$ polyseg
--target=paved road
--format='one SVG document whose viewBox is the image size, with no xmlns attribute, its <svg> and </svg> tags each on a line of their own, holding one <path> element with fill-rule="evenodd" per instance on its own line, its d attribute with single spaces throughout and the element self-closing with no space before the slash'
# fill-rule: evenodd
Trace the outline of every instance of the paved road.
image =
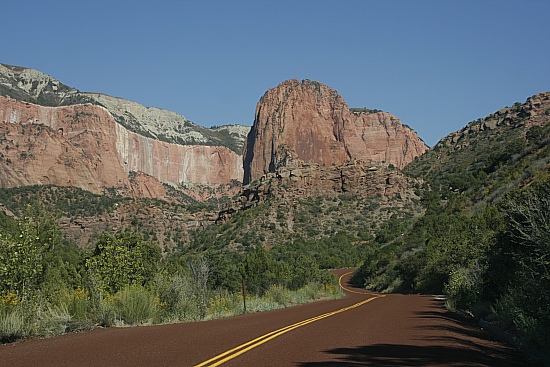
<svg viewBox="0 0 550 367">
<path fill-rule="evenodd" d="M 443 308 L 441 302 L 429 296 L 409 295 L 391 295 L 381 296 L 345 285 L 348 295 L 341 300 L 325 301 L 284 309 L 213 321 L 145 327 L 100 329 L 85 333 L 71 334 L 44 340 L 34 339 L 0 347 L 0 366 L 24 366 L 196 366 L 389 366 L 527 366 L 521 354 L 509 346 L 491 340 L 490 336 L 475 326 L 465 322 Z"/>
</svg>

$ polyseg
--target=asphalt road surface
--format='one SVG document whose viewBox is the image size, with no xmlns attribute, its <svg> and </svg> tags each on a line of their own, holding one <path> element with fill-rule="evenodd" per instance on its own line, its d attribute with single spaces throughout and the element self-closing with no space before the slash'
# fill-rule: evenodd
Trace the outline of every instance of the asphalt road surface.
<svg viewBox="0 0 550 367">
<path fill-rule="evenodd" d="M 342 278 L 347 297 L 337 300 L 324 301 L 283 309 L 211 321 L 142 327 L 97 329 L 89 332 L 65 335 L 48 339 L 32 339 L 12 344 L 0 346 L 0 366 L 41 366 L 45 367 L 82 366 L 255 366 L 482 366 L 524 366 L 529 365 L 523 356 L 511 346 L 493 340 L 490 335 L 471 323 L 444 309 L 441 301 L 430 296 L 410 295 L 380 295 L 347 286 L 348 275 Z"/>
</svg>

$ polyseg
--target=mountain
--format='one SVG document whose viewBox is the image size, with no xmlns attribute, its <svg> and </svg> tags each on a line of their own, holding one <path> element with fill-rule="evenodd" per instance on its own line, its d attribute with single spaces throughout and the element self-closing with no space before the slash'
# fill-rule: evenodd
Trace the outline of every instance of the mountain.
<svg viewBox="0 0 550 367">
<path fill-rule="evenodd" d="M 129 196 L 165 198 L 166 190 L 162 184 L 178 185 L 182 184 L 215 187 L 242 180 L 242 159 L 240 153 L 248 127 L 236 125 L 207 129 L 194 124 L 176 113 L 155 108 L 148 108 L 133 102 L 101 94 L 80 92 L 65 85 L 53 78 L 36 70 L 5 65 L 0 65 L 0 121 L 3 125 L 0 184 L 4 187 L 43 184 L 78 187 L 96 193 L 103 192 L 104 188 L 110 188 Z M 141 176 L 134 173 L 145 173 L 148 177 Z"/>
<path fill-rule="evenodd" d="M 190 145 L 225 146 L 241 155 L 246 135 L 251 128 L 241 125 L 235 125 L 207 128 L 195 124 L 184 117 L 174 112 L 153 107 L 147 107 L 131 101 L 98 93 L 81 92 L 62 83 L 58 80 L 37 70 L 22 67 L 0 64 L 0 95 L 21 101 L 51 107 L 65 106 L 88 103 L 105 107 L 112 115 L 115 120 L 129 130 L 138 134 L 170 143 Z"/>
<path fill-rule="evenodd" d="M 432 189 L 459 192 L 470 198 L 471 202 L 493 202 L 512 189 L 521 187 L 530 183 L 547 164 L 547 158 L 544 148 L 549 144 L 545 128 L 550 120 L 550 93 L 544 92 L 530 97 L 523 103 L 516 103 L 512 106 L 501 109 L 487 116 L 468 123 L 464 128 L 443 138 L 430 150 L 407 166 L 404 171 L 410 175 L 423 178 Z"/>
<path fill-rule="evenodd" d="M 428 148 L 412 129 L 404 125 L 393 115 L 383 112 L 364 109 L 349 109 L 346 103 L 335 90 L 319 82 L 307 80 L 299 81 L 295 79 L 286 81 L 267 91 L 257 104 L 254 123 L 246 142 L 244 152 L 244 184 L 248 183 L 285 165 L 287 160 L 295 158 L 322 165 L 343 164 L 349 160 L 385 162 L 400 169 L 415 158 L 425 152 Z"/>
<path fill-rule="evenodd" d="M 404 176 L 400 169 L 428 149 L 413 130 L 403 124 L 393 115 L 379 111 L 363 109 L 350 109 L 340 95 L 335 90 L 318 82 L 289 80 L 266 92 L 257 104 L 255 122 L 248 136 L 244 151 L 245 186 L 229 206 L 220 212 L 217 222 L 224 225 L 212 231 L 212 236 L 202 238 L 203 242 L 222 248 L 224 243 L 230 247 L 240 248 L 243 243 L 270 247 L 285 244 L 290 246 L 300 239 L 306 241 L 326 241 L 338 234 L 359 245 L 366 245 L 387 219 L 405 220 L 423 213 L 415 189 L 421 182 Z M 246 220 L 252 211 L 253 221 Z M 360 247 L 361 252 L 368 247 Z"/>
<path fill-rule="evenodd" d="M 196 125 L 179 114 L 98 93 L 80 92 L 43 73 L 32 69 L 0 64 L 0 120 L 5 127 L 2 141 L 7 142 L 2 153 L 0 183 L 4 187 L 44 184 L 75 186 L 99 194 L 107 187 L 125 196 L 165 198 L 166 190 L 161 184 L 176 186 L 183 184 L 188 188 L 197 185 L 215 187 L 241 181 L 246 183 L 284 166 L 286 161 L 294 158 L 321 165 L 342 164 L 348 161 L 386 162 L 400 169 L 428 148 L 409 127 L 405 126 L 394 116 L 384 112 L 349 108 L 336 91 L 318 82 L 290 80 L 266 92 L 258 104 L 253 128 L 236 125 L 208 128 Z M 244 174 L 240 155 L 244 145 Z"/>
<path fill-rule="evenodd" d="M 507 245 L 502 241 L 508 234 L 505 222 L 511 218 L 522 218 L 523 213 L 514 213 L 508 206 L 515 196 L 527 197 L 529 193 L 550 180 L 550 93 L 545 92 L 530 97 L 525 102 L 501 109 L 487 116 L 468 123 L 464 128 L 443 138 L 432 148 L 405 167 L 402 173 L 423 183 L 417 190 L 424 208 L 422 215 L 406 224 L 407 230 L 400 236 L 387 236 L 378 240 L 374 246 L 380 249 L 378 253 L 365 261 L 355 278 L 356 282 L 378 290 L 392 290 L 396 288 L 406 291 L 444 292 L 453 272 L 464 270 L 477 281 L 490 282 L 479 273 L 497 265 L 490 257 L 501 251 L 511 252 L 500 248 Z M 476 292 L 483 292 L 480 287 Z"/>
</svg>

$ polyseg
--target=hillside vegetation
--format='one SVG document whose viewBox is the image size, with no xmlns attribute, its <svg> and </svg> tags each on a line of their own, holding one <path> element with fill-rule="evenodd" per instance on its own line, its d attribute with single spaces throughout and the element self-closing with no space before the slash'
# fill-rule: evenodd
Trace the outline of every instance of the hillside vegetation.
<svg viewBox="0 0 550 367">
<path fill-rule="evenodd" d="M 369 255 L 354 275 L 355 283 L 375 290 L 435 293 L 446 294 L 449 307 L 467 310 L 479 317 L 499 321 L 505 328 L 520 334 L 524 343 L 548 350 L 550 343 L 550 290 L 548 286 L 550 278 L 550 92 L 531 97 L 525 104 L 517 104 L 471 123 L 462 130 L 443 139 L 431 150 L 406 167 L 405 173 L 425 180 L 420 193 L 426 213 L 412 222 L 402 235 L 377 239 L 378 249 Z"/>
<path fill-rule="evenodd" d="M 326 271 L 322 271 L 316 261 L 310 257 L 278 258 L 261 246 L 244 253 L 225 253 L 211 248 L 199 254 L 168 254 L 163 257 L 159 245 L 152 241 L 146 241 L 140 233 L 120 231 L 113 234 L 106 231 L 99 233 L 91 240 L 92 246 L 87 249 L 81 249 L 64 239 L 55 216 L 45 212 L 36 206 L 27 205 L 18 221 L 0 212 L 0 342 L 10 342 L 33 335 L 50 336 L 72 331 L 88 330 L 97 326 L 132 325 L 200 320 L 285 307 L 322 298 L 341 297 L 336 278 Z M 242 279 L 246 281 L 248 292 L 246 311 L 239 293 Z"/>
</svg>

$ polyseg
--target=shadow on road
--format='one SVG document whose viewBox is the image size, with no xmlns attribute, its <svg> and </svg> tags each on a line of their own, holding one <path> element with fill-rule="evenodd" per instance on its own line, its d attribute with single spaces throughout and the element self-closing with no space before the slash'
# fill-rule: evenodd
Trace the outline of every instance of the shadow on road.
<svg viewBox="0 0 550 367">
<path fill-rule="evenodd" d="M 296 365 L 303 367 L 322 366 L 374 366 L 381 367 L 408 366 L 488 366 L 516 367 L 523 366 L 539 366 L 524 359 L 520 353 L 512 347 L 490 341 L 492 337 L 470 320 L 456 313 L 451 312 L 442 307 L 441 302 L 435 301 L 424 311 L 415 312 L 413 318 L 418 337 L 409 344 L 375 344 L 350 348 L 346 347 L 327 350 L 323 352 L 326 356 L 326 362 L 303 362 Z"/>
<path fill-rule="evenodd" d="M 337 366 L 379 366 L 383 367 L 406 366 L 494 366 L 512 367 L 527 366 L 526 362 L 508 360 L 504 357 L 497 357 L 489 351 L 482 352 L 465 348 L 450 347 L 442 346 L 419 346 L 388 344 L 378 344 L 380 345 L 365 346 L 350 348 L 341 348 L 325 351 L 325 353 L 330 354 L 334 361 L 318 362 L 307 362 L 298 364 L 298 366 L 306 367 Z"/>
</svg>

